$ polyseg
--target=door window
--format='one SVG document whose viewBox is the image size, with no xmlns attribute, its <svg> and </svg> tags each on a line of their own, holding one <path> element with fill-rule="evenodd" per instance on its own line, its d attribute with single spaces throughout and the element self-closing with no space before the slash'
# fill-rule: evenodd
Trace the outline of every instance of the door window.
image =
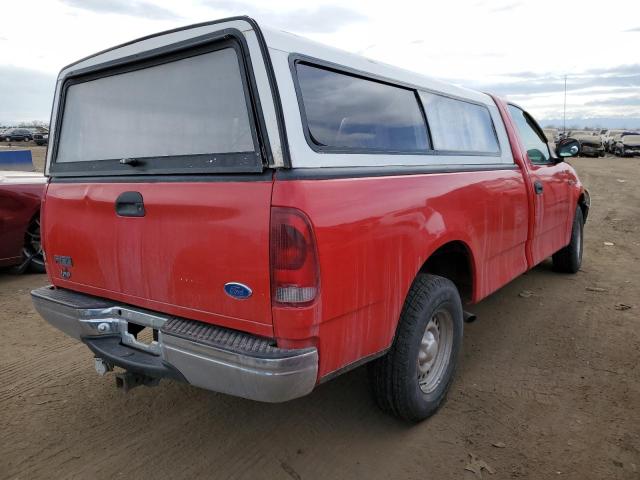
<svg viewBox="0 0 640 480">
<path fill-rule="evenodd" d="M 530 161 L 534 164 L 547 164 L 551 162 L 551 157 L 549 148 L 543 135 L 533 118 L 521 109 L 513 105 L 508 106 L 511 115 L 515 122 L 519 134 L 527 152 Z"/>
</svg>

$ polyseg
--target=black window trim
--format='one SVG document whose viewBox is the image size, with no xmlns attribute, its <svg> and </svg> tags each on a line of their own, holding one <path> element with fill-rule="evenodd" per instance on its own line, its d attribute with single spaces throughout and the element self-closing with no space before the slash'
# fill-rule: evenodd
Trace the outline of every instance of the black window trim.
<svg viewBox="0 0 640 480">
<path fill-rule="evenodd" d="M 309 147 L 317 153 L 405 155 L 430 156 L 470 156 L 502 157 L 502 147 L 498 136 L 493 117 L 486 104 L 472 100 L 419 86 L 406 82 L 390 79 L 386 77 L 372 73 L 363 71 L 300 53 L 289 53 L 289 64 L 301 118 L 305 139 Z M 353 148 L 320 146 L 313 141 L 308 124 L 296 67 L 300 63 L 319 68 L 403 89 L 413 91 L 424 121 L 427 133 L 427 149 L 423 151 L 406 151 L 371 149 L 357 149 Z M 489 152 L 450 150 L 434 150 L 433 145 L 431 131 L 424 106 L 419 94 L 421 92 L 433 94 L 483 107 L 488 111 L 498 148 L 498 152 Z"/>
<path fill-rule="evenodd" d="M 56 117 L 55 133 L 49 170 L 50 177 L 96 176 L 107 176 L 120 175 L 127 176 L 183 174 L 252 173 L 261 173 L 267 165 L 269 144 L 246 40 L 240 31 L 235 29 L 225 29 L 183 41 L 72 71 L 65 78 L 61 90 Z M 135 158 L 145 163 L 141 166 L 132 167 L 120 164 L 120 159 L 113 159 L 73 162 L 57 162 L 58 145 L 64 112 L 67 90 L 72 85 L 110 76 L 151 67 L 219 50 L 233 47 L 237 56 L 252 136 L 255 150 L 246 152 L 196 154 Z M 215 164 L 210 161 L 215 158 Z"/>
</svg>

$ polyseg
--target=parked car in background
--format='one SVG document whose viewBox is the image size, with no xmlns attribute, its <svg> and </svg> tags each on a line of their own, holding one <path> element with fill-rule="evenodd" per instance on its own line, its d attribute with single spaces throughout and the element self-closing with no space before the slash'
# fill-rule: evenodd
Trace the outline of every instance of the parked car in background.
<svg viewBox="0 0 640 480">
<path fill-rule="evenodd" d="M 601 157 L 605 157 L 605 149 L 600 136 L 588 132 L 580 133 L 571 132 L 571 138 L 577 139 L 580 144 L 580 156 Z"/>
<path fill-rule="evenodd" d="M 617 137 L 616 142 L 613 148 L 613 153 L 618 156 L 631 156 L 640 155 L 640 134 L 638 133 L 628 132 Z"/>
<path fill-rule="evenodd" d="M 573 138 L 577 135 L 586 136 L 592 136 L 594 132 L 587 130 L 572 130 L 568 131 L 568 136 L 569 138 Z"/>
<path fill-rule="evenodd" d="M 608 129 L 600 129 L 598 134 L 602 142 L 604 147 L 606 152 L 606 147 L 605 140 Z"/>
<path fill-rule="evenodd" d="M 45 172 L 50 177 L 42 212 L 47 267 L 52 285 L 31 292 L 35 307 L 48 322 L 89 346 L 97 372 L 105 375 L 117 365 L 116 384 L 126 389 L 170 378 L 215 391 L 267 402 L 282 402 L 308 394 L 319 384 L 369 361 L 373 394 L 382 410 L 411 421 L 420 421 L 438 410 L 453 380 L 468 308 L 549 257 L 557 271 L 576 274 L 582 261 L 583 227 L 590 205 L 589 195 L 566 159 L 579 153 L 579 142 L 568 138 L 551 149 L 538 123 L 520 106 L 484 93 L 464 89 L 275 30 L 261 28 L 249 17 L 236 17 L 157 34 L 93 55 L 61 70 L 58 79 Z M 143 122 L 146 127 L 131 135 L 130 126 Z M 187 136 L 173 141 L 177 127 Z M 145 329 L 154 335 L 137 337 Z"/>
<path fill-rule="evenodd" d="M 10 129 L 2 134 L 2 139 L 7 142 L 12 141 L 29 141 L 33 140 L 33 134 L 30 130 L 21 128 L 16 128 L 14 129 Z"/>
<path fill-rule="evenodd" d="M 46 182 L 46 178 L 41 173 L 10 171 L 0 171 L 0 267 L 14 267 L 19 271 L 29 270 L 41 273 L 45 273 L 45 267 L 40 237 L 40 205 Z"/>
<path fill-rule="evenodd" d="M 613 147 L 615 143 L 615 137 L 620 134 L 624 133 L 624 130 L 609 129 L 605 134 L 603 139 L 603 143 L 607 152 L 613 153 Z"/>
<path fill-rule="evenodd" d="M 609 138 L 609 149 L 608 151 L 615 154 L 616 150 L 616 146 L 623 136 L 630 135 L 638 135 L 638 132 L 632 131 L 616 131 L 616 133 Z"/>
<path fill-rule="evenodd" d="M 49 136 L 48 132 L 38 132 L 33 134 L 33 139 L 36 144 L 40 146 L 49 144 L 48 143 L 48 138 Z"/>
</svg>

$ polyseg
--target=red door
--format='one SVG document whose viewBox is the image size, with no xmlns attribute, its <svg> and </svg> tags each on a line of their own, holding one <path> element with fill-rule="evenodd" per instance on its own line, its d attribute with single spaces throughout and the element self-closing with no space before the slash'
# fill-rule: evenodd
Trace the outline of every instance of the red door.
<svg viewBox="0 0 640 480">
<path fill-rule="evenodd" d="M 513 119 L 524 147 L 526 151 L 531 180 L 534 192 L 534 228 L 531 244 L 532 262 L 536 265 L 568 244 L 568 226 L 572 218 L 570 210 L 570 198 L 568 184 L 567 165 L 563 162 L 557 163 L 551 156 L 548 145 L 541 129 L 530 115 L 515 105 L 508 105 L 509 111 Z"/>
</svg>

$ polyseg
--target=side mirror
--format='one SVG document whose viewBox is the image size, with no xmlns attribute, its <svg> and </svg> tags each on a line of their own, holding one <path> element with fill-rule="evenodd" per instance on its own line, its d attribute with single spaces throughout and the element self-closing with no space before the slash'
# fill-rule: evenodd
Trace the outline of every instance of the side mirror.
<svg viewBox="0 0 640 480">
<path fill-rule="evenodd" d="M 566 138 L 561 140 L 558 144 L 556 148 L 556 153 L 558 157 L 562 158 L 573 157 L 577 155 L 580 151 L 580 144 L 577 140 L 570 138 Z"/>
</svg>

